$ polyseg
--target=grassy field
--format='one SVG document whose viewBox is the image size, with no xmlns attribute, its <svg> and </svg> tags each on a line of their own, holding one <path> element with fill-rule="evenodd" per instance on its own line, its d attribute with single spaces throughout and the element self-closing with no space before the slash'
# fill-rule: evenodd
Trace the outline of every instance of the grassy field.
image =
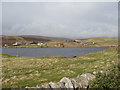
<svg viewBox="0 0 120 90">
<path fill-rule="evenodd" d="M 66 76 L 67 77 L 73 78 L 77 76 L 78 75 L 85 73 L 91 73 L 94 71 L 102 70 L 106 70 L 112 66 L 114 64 L 118 62 L 118 48 L 110 48 L 103 51 L 95 52 L 97 53 L 92 53 L 82 56 L 74 58 L 56 57 L 18 57 L 4 54 L 2 57 L 2 82 L 3 88 L 23 88 L 27 86 L 31 86 L 30 87 L 43 84 L 43 83 L 52 81 L 53 82 L 58 82 L 61 78 Z"/>
</svg>

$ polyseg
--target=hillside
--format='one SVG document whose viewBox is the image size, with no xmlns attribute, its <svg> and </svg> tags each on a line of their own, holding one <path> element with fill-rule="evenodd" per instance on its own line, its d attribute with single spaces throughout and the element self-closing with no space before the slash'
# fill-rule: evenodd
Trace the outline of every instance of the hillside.
<svg viewBox="0 0 120 90">
<path fill-rule="evenodd" d="M 31 36 L 18 36 L 21 37 L 25 40 L 28 41 L 36 41 L 37 42 L 42 41 L 43 42 L 50 41 L 50 39 L 48 38 L 42 38 L 42 36 L 33 36 L 29 35 Z"/>
<path fill-rule="evenodd" d="M 58 43 L 59 45 L 60 43 L 64 44 L 64 47 L 96 47 L 111 46 L 109 47 L 113 46 L 117 46 L 118 44 L 118 39 L 116 38 L 100 37 L 98 38 L 93 38 L 81 39 L 77 39 L 71 40 L 67 38 L 50 37 L 40 36 L 31 35 L 15 36 L 8 36 L 2 35 L 1 37 L 0 35 L 0 39 L 2 39 L 2 43 L 1 41 L 0 45 L 4 45 L 6 44 L 10 46 L 14 43 L 17 42 L 27 43 L 34 42 L 45 42 L 47 43 L 47 47 L 59 47 Z M 21 48 L 24 47 L 38 47 L 38 45 L 33 45 L 35 46 L 31 45 L 28 46 L 24 45 L 20 45 L 22 46 L 17 46 L 18 48 L 21 47 Z"/>
<path fill-rule="evenodd" d="M 39 42 L 45 42 L 53 40 L 70 40 L 68 38 L 54 37 L 41 36 L 29 35 L 13 36 L 11 36 L 2 35 L 0 36 L 0 40 L 2 40 L 2 42 L 0 44 L 1 44 L 5 45 L 3 44 L 11 45 L 16 42 L 32 42 L 30 41 Z"/>
<path fill-rule="evenodd" d="M 52 37 L 42 36 L 30 35 L 23 35 L 19 37 L 23 37 L 25 39 L 30 38 L 39 39 L 43 40 L 41 39 L 46 40 L 71 40 L 69 38 L 57 37 Z"/>
<path fill-rule="evenodd" d="M 118 44 L 118 39 L 116 38 L 100 37 L 98 38 L 92 38 L 82 39 L 68 40 L 54 40 L 47 42 L 50 47 L 54 47 L 56 44 L 57 43 L 64 43 L 65 47 L 96 47 L 109 46 L 117 46 Z M 92 43 L 95 42 L 95 44 Z M 83 45 L 86 44 L 88 45 Z M 75 41 L 76 40 L 78 41 Z"/>
<path fill-rule="evenodd" d="M 23 43 L 35 41 L 39 42 L 43 41 L 42 42 L 50 41 L 51 40 L 41 38 L 29 37 L 15 36 L 11 36 L 1 35 L 0 38 L 1 41 L 2 39 L 2 42 L 0 42 L 0 45 L 5 45 L 3 44 L 11 45 L 16 42 L 23 42 Z"/>
<path fill-rule="evenodd" d="M 24 38 L 15 36 L 11 36 L 1 35 L 0 38 L 1 41 L 2 39 L 2 42 L 0 42 L 0 45 L 5 45 L 3 44 L 11 45 L 16 42 L 25 42 Z"/>
</svg>

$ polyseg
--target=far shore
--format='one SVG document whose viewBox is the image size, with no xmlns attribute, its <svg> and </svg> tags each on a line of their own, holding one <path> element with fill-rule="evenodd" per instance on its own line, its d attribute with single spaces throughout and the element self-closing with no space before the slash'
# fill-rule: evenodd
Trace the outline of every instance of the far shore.
<svg viewBox="0 0 120 90">
<path fill-rule="evenodd" d="M 17 46 L 10 46 L 8 47 L 0 47 L 1 48 L 75 48 L 76 46 L 68 47 L 48 47 L 50 46 L 46 47 L 42 47 L 38 46 L 29 47 Z M 103 45 L 91 46 L 87 45 L 89 46 L 78 46 L 76 47 L 118 47 L 118 45 L 112 45 L 114 46 L 110 45 Z"/>
</svg>

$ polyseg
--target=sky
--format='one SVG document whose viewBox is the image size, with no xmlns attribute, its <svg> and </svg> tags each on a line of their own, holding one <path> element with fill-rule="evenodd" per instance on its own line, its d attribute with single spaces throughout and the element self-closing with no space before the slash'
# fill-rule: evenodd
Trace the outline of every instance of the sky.
<svg viewBox="0 0 120 90">
<path fill-rule="evenodd" d="M 3 2 L 2 5 L 2 34 L 5 35 L 32 35 L 47 36 L 56 37 L 75 38 L 80 38 L 99 37 L 117 37 L 118 35 L 118 3 L 116 2 Z"/>
</svg>

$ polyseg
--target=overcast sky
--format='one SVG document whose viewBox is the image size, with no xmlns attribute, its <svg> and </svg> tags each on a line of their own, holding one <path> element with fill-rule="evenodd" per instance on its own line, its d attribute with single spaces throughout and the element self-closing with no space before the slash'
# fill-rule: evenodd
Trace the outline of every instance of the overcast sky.
<svg viewBox="0 0 120 90">
<path fill-rule="evenodd" d="M 118 33 L 118 3 L 116 2 L 84 2 L 86 3 L 80 2 L 33 2 L 10 2 L 5 2 L 3 3 L 2 4 L 2 34 L 5 35 L 36 35 L 45 36 L 60 37 L 75 38 L 79 38 L 98 37 L 117 37 Z"/>
</svg>

